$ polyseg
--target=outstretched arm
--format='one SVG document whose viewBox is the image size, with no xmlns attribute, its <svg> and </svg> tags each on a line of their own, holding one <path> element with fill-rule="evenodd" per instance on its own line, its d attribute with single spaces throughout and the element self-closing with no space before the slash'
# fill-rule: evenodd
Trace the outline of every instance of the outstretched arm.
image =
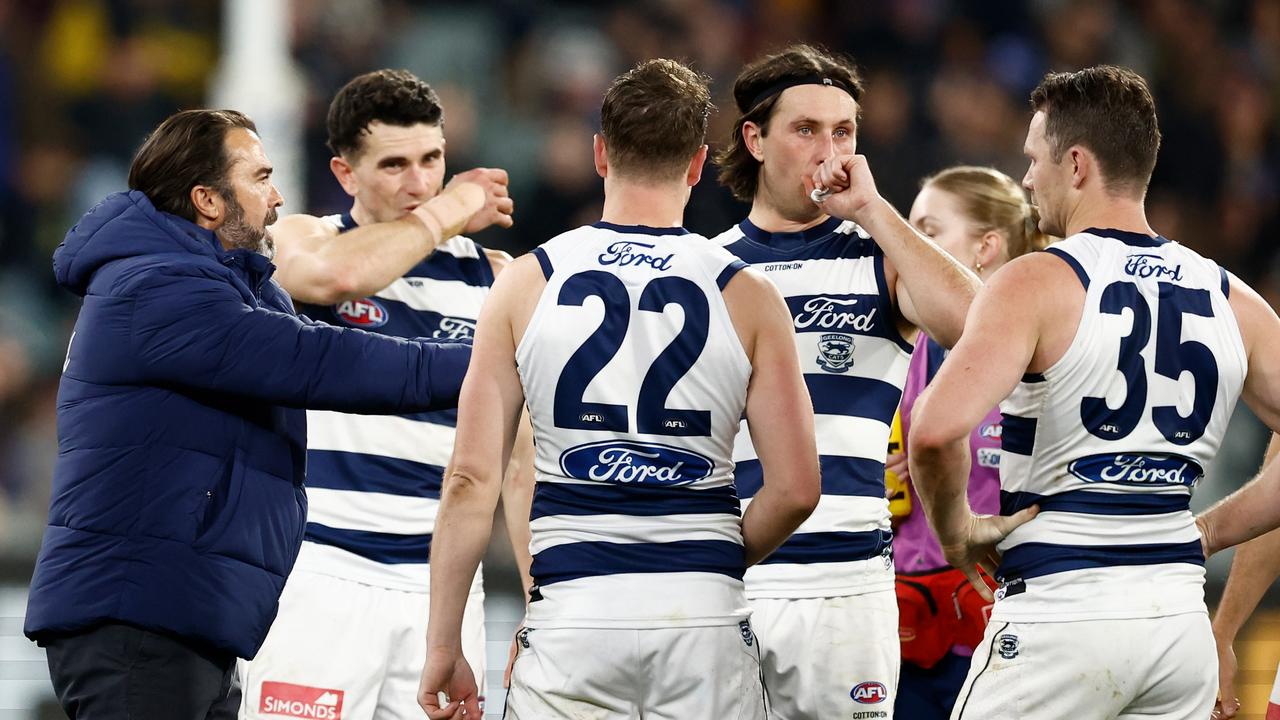
<svg viewBox="0 0 1280 720">
<path fill-rule="evenodd" d="M 441 193 L 398 220 L 362 226 L 339 235 L 333 226 L 316 217 L 297 215 L 283 217 L 271 229 L 278 250 L 274 260 L 278 269 L 275 278 L 296 301 L 324 305 L 367 296 L 385 288 L 450 238 L 466 230 L 475 231 L 494 223 L 508 228 L 511 224 L 512 201 L 507 194 L 507 176 L 504 170 L 480 168 L 456 176 Z"/>
<path fill-rule="evenodd" d="M 912 325 L 923 330 L 945 347 L 950 348 L 959 340 L 970 305 L 981 284 L 977 276 L 916 230 L 879 194 L 864 155 L 846 155 L 829 158 L 814 175 L 814 182 L 817 186 L 835 191 L 822 202 L 823 208 L 832 215 L 856 222 L 871 234 L 885 254 L 885 275 L 900 314 Z"/>
</svg>

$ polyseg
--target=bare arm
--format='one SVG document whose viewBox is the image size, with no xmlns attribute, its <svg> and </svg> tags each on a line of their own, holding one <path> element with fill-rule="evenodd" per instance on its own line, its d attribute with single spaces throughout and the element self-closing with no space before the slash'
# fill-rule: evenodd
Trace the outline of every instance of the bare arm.
<svg viewBox="0 0 1280 720">
<path fill-rule="evenodd" d="M 1219 692 L 1217 710 L 1223 718 L 1234 717 L 1240 708 L 1235 691 L 1235 678 L 1237 667 L 1233 645 L 1239 632 L 1252 614 L 1265 593 L 1280 575 L 1280 530 L 1274 530 L 1240 545 L 1236 551 L 1223 595 L 1214 615 L 1213 630 L 1216 642 L 1219 665 Z M 1280 435 L 1273 435 L 1266 454 L 1264 465 L 1273 461 L 1280 450 Z"/>
<path fill-rule="evenodd" d="M 316 217 L 297 215 L 284 217 L 271 228 L 278 249 L 275 260 L 278 270 L 275 278 L 296 301 L 324 305 L 367 296 L 382 290 L 436 249 L 439 245 L 468 228 L 479 229 L 494 223 L 510 225 L 510 199 L 506 197 L 506 172 L 499 170 L 478 169 L 457 176 L 443 192 L 397 220 L 362 226 L 339 235 L 333 226 Z"/>
<path fill-rule="evenodd" d="M 514 264 L 499 276 L 481 312 L 468 373 L 462 389 L 454 450 L 444 482 L 441 504 L 432 541 L 431 603 L 427 643 L 427 660 L 419 690 L 419 701 L 431 717 L 450 717 L 460 701 L 467 712 L 479 717 L 474 679 L 461 653 L 461 624 L 469 588 L 491 534 L 494 512 L 502 488 L 504 471 L 511 456 L 524 397 L 516 366 L 512 316 L 521 298 L 527 296 L 534 280 L 542 280 L 536 265 Z M 450 704 L 441 708 L 436 697 L 441 690 L 449 694 Z"/>
<path fill-rule="evenodd" d="M 525 593 L 526 603 L 532 586 L 530 542 L 531 538 L 530 521 L 531 502 L 535 483 L 534 470 L 535 450 L 532 440 L 532 430 L 527 411 L 522 416 L 504 478 L 501 495 L 505 522 L 513 553 Z"/>
<path fill-rule="evenodd" d="M 968 436 L 987 413 L 1011 392 L 1034 359 L 1041 334 L 1041 318 L 1046 312 L 1036 300 L 1057 282 L 1077 282 L 1061 276 L 1071 271 L 1056 258 L 1031 256 L 1014 262 L 993 277 L 971 308 L 965 333 L 927 390 L 918 399 L 912 414 L 908 456 L 913 483 L 949 563 L 963 570 L 980 592 L 990 595 L 973 566 L 980 565 L 990 573 L 994 543 L 1035 515 L 1031 508 L 1008 518 L 978 518 L 968 505 L 967 490 L 970 467 Z M 998 336 L 1000 343 L 989 342 Z"/>
<path fill-rule="evenodd" d="M 1265 300 L 1250 288 L 1232 277 L 1230 301 L 1240 327 L 1247 355 L 1248 367 L 1242 397 L 1259 418 L 1274 432 L 1280 431 L 1280 320 Z M 1280 526 L 1280 463 L 1268 462 L 1257 476 L 1243 487 L 1197 518 L 1207 556 L 1219 550 L 1245 542 Z"/>
<path fill-rule="evenodd" d="M 755 564 L 769 555 L 813 512 L 821 493 L 812 404 L 798 364 L 790 315 L 779 291 L 767 278 L 753 270 L 741 270 L 725 287 L 724 296 L 732 318 L 752 362 L 752 375 L 747 394 L 746 412 L 748 427 L 762 467 L 764 485 L 754 497 L 741 521 L 747 565 Z"/>
<path fill-rule="evenodd" d="M 531 424 L 527 409 L 522 414 L 510 458 L 507 464 L 501 494 L 504 520 L 515 560 L 527 601 L 528 593 L 532 586 L 530 543 L 531 534 L 529 524 L 531 504 L 535 481 L 534 472 L 535 451 Z M 512 256 L 504 251 L 486 248 L 484 251 L 496 276 L 513 262 Z"/>
<path fill-rule="evenodd" d="M 1214 630 L 1219 642 L 1232 642 L 1268 589 L 1280 575 L 1280 531 L 1272 531 L 1240 545 L 1235 554 L 1225 589 L 1214 618 Z M 1270 463 L 1280 451 L 1280 435 L 1273 435 L 1268 447 L 1264 463 Z"/>
<path fill-rule="evenodd" d="M 837 191 L 822 203 L 824 210 L 833 215 L 854 221 L 870 233 L 885 254 L 885 274 L 900 313 L 910 324 L 923 330 L 945 347 L 950 348 L 959 340 L 970 305 L 982 283 L 977 276 L 916 230 L 879 194 L 864 156 L 849 155 L 830 158 L 820 167 L 813 179 L 816 185 Z"/>
</svg>

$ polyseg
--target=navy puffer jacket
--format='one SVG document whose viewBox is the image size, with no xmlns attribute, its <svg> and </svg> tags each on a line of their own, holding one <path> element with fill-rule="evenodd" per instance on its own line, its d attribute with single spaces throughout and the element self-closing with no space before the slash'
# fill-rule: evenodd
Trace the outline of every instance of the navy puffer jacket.
<svg viewBox="0 0 1280 720">
<path fill-rule="evenodd" d="M 416 412 L 455 406 L 469 356 L 468 346 L 409 341 L 310 322 L 294 315 L 291 300 L 269 277 L 274 268 L 264 256 L 248 251 L 224 251 L 212 232 L 158 210 L 139 192 L 113 194 L 87 213 L 54 253 L 57 282 L 84 298 L 69 348 L 57 399 L 59 446 L 49 518 L 32 583 L 24 632 L 34 640 L 74 632 L 117 621 L 183 638 L 197 644 L 252 659 L 277 612 L 278 598 L 299 550 L 307 514 L 304 484 L 306 437 L 304 408 L 373 413 Z"/>
</svg>

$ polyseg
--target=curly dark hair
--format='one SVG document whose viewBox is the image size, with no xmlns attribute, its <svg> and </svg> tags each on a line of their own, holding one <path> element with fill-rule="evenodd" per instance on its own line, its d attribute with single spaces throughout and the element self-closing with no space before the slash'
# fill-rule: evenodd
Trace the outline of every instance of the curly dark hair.
<svg viewBox="0 0 1280 720">
<path fill-rule="evenodd" d="M 850 94 L 856 102 L 861 102 L 863 91 L 861 79 L 852 61 L 844 56 L 830 53 L 819 47 L 807 44 L 795 44 L 775 53 L 764 56 L 745 67 L 734 82 L 733 95 L 739 113 L 727 144 L 715 154 L 714 161 L 720 168 L 719 180 L 737 199 L 749 203 L 753 201 L 757 188 L 760 163 L 753 157 L 743 141 L 742 128 L 748 120 L 759 125 L 763 134 L 768 134 L 768 124 L 782 92 L 777 92 L 760 97 L 761 93 L 782 83 L 817 75 L 826 78 Z"/>
<path fill-rule="evenodd" d="M 357 76 L 346 84 L 335 96 L 330 105 L 327 118 L 328 147 L 336 155 L 354 159 L 363 151 L 363 136 L 367 134 L 369 125 L 375 121 L 406 128 L 416 124 L 439 125 L 443 124 L 443 112 L 438 95 L 431 87 L 407 70 L 382 69 Z"/>
<path fill-rule="evenodd" d="M 1030 100 L 1033 111 L 1043 111 L 1046 116 L 1045 132 L 1054 162 L 1059 162 L 1068 148 L 1080 144 L 1092 151 L 1097 158 L 1107 188 L 1112 191 L 1144 192 L 1153 173 L 1161 140 L 1153 97 L 1144 79 L 1132 70 L 1115 66 L 1101 65 L 1074 72 L 1049 73 L 1033 91 Z"/>
</svg>

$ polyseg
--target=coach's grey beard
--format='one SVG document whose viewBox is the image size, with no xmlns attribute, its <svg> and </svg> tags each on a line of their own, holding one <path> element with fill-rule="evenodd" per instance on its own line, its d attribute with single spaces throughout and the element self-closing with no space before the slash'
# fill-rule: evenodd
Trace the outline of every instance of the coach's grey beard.
<svg viewBox="0 0 1280 720">
<path fill-rule="evenodd" d="M 247 249 L 263 255 L 270 259 L 274 258 L 274 242 L 270 232 L 266 228 L 277 220 L 278 214 L 274 208 L 269 210 L 261 226 L 255 226 L 247 221 L 243 207 L 235 199 L 233 193 L 223 193 L 227 206 L 227 218 L 216 233 L 226 250 Z"/>
</svg>

